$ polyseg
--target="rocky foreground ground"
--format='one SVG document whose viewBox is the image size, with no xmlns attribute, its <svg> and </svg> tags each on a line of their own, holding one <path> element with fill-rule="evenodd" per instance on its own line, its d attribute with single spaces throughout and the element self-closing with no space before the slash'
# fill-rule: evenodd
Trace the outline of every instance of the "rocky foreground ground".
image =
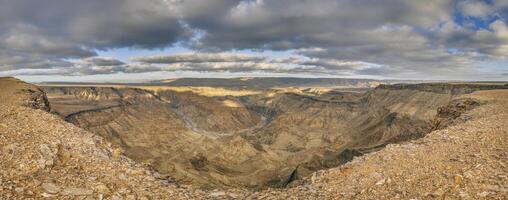
<svg viewBox="0 0 508 200">
<path fill-rule="evenodd" d="M 355 158 L 352 162 L 337 168 L 320 171 L 301 181 L 291 184 L 288 188 L 257 191 L 250 191 L 242 189 L 231 189 L 206 191 L 173 182 L 170 178 L 159 175 L 146 167 L 138 165 L 122 155 L 121 150 L 113 148 L 110 144 L 100 137 L 69 124 L 56 115 L 47 112 L 48 106 L 43 93 L 34 86 L 9 78 L 2 78 L 0 85 L 0 199 L 199 199 L 483 199 L 508 199 L 508 90 L 479 91 L 459 98 L 469 98 L 477 100 L 481 105 L 459 117 L 458 122 L 444 129 L 432 132 L 423 138 L 406 143 L 389 145 L 382 150 Z"/>
</svg>

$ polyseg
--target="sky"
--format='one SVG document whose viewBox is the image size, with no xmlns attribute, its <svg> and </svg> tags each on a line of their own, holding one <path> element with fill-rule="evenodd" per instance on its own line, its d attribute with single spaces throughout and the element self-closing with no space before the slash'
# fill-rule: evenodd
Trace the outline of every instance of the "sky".
<svg viewBox="0 0 508 200">
<path fill-rule="evenodd" d="M 193 77 L 317 77 L 433 80 L 477 80 L 508 81 L 508 0 L 287 0 L 88 0 L 84 1 L 64 0 L 0 0 L 0 76 L 14 76 L 30 82 L 55 81 L 114 82 L 140 82 L 170 78 Z"/>
</svg>

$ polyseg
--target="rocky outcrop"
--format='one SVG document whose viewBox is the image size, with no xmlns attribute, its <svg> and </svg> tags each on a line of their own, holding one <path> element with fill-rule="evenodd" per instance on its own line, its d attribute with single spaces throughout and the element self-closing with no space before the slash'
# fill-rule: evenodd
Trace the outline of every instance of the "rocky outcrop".
<svg viewBox="0 0 508 200">
<path fill-rule="evenodd" d="M 25 106 L 46 111 L 50 111 L 50 105 L 45 93 L 40 89 L 38 88 L 36 89 L 31 89 L 21 90 L 21 92 L 25 92 L 28 97 L 24 104 Z"/>
<path fill-rule="evenodd" d="M 432 130 L 438 130 L 454 124 L 459 123 L 466 121 L 470 117 L 462 115 L 465 113 L 481 105 L 481 103 L 477 100 L 469 98 L 462 99 L 456 99 L 452 101 L 447 105 L 438 108 L 437 114 L 433 122 L 434 124 Z"/>
</svg>

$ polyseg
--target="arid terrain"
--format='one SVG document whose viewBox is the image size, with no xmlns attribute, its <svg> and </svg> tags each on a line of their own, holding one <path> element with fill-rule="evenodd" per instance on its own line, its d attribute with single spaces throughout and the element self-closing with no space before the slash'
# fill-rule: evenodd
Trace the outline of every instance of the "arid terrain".
<svg viewBox="0 0 508 200">
<path fill-rule="evenodd" d="M 508 85 L 504 83 L 464 83 L 376 84 L 334 82 L 330 84 L 264 85 L 259 87 L 216 85 L 138 85 L 46 84 L 36 86 L 11 78 L 1 78 L 0 83 L 0 137 L 1 159 L 0 196 L 7 199 L 36 198 L 72 199 L 76 198 L 147 199 L 406 199 L 506 199 L 508 195 L 508 164 L 506 159 L 508 150 Z"/>
<path fill-rule="evenodd" d="M 284 186 L 291 181 L 291 174 L 296 173 L 303 177 L 316 170 L 337 166 L 346 162 L 352 158 L 388 143 L 422 136 L 433 128 L 432 120 L 438 107 L 449 103 L 452 94 L 426 93 L 415 90 L 409 91 L 382 89 L 365 92 L 343 92 L 339 90 L 324 91 L 294 88 L 255 89 L 244 89 L 207 87 L 139 86 L 130 87 L 114 86 L 51 86 L 43 88 L 47 95 L 54 111 L 73 124 L 100 135 L 124 150 L 127 155 L 137 161 L 152 166 L 159 172 L 170 175 L 180 181 L 202 185 L 206 187 L 223 186 L 243 186 L 256 188 L 266 186 Z"/>
</svg>

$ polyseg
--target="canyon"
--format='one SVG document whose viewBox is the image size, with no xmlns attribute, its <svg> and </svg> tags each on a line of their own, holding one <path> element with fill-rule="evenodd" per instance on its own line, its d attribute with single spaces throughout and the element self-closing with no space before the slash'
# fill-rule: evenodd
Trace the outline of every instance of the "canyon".
<svg viewBox="0 0 508 200">
<path fill-rule="evenodd" d="M 478 106 L 479 102 L 455 97 L 478 90 L 507 88 L 507 85 L 457 84 L 447 84 L 435 83 L 382 85 L 375 88 L 368 84 L 354 85 L 336 85 L 331 89 L 329 85 L 317 86 L 313 80 L 311 85 L 298 84 L 293 87 L 244 87 L 208 87 L 196 86 L 194 81 L 186 81 L 184 86 L 152 85 L 64 85 L 52 84 L 41 88 L 47 95 L 53 112 L 75 125 L 100 136 L 111 142 L 128 157 L 180 182 L 196 185 L 203 188 L 232 187 L 262 188 L 269 187 L 285 187 L 293 181 L 308 176 L 315 171 L 340 166 L 361 155 L 381 149 L 388 144 L 404 142 L 423 137 L 429 132 L 446 127 L 449 121 L 459 117 L 461 113 Z M 459 112 L 454 114 L 439 113 L 448 106 L 448 112 Z"/>
<path fill-rule="evenodd" d="M 255 90 L 232 88 L 182 88 L 166 87 L 66 85 L 37 86 L 12 78 L 0 78 L 0 197 L 8 199 L 40 198 L 59 199 L 376 199 L 505 199 L 508 192 L 506 160 L 508 149 L 507 118 L 508 92 L 506 83 L 441 83 L 380 85 L 375 88 L 337 89 L 284 88 Z M 249 176 L 253 172 L 257 177 Z"/>
</svg>

